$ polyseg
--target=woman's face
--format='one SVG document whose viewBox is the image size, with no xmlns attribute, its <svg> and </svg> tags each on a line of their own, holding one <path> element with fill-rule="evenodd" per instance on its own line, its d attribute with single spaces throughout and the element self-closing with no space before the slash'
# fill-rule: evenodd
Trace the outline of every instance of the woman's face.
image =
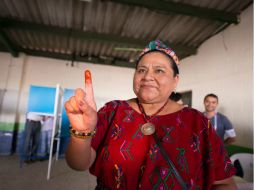
<svg viewBox="0 0 254 190">
<path fill-rule="evenodd" d="M 178 75 L 174 77 L 173 71 L 171 67 L 170 59 L 165 55 L 159 52 L 152 52 L 143 56 L 139 62 L 136 70 L 134 75 L 133 86 L 134 92 L 138 98 L 144 102 L 149 103 L 154 103 L 164 101 L 169 98 L 169 96 L 174 89 L 175 89 L 179 79 Z"/>
</svg>

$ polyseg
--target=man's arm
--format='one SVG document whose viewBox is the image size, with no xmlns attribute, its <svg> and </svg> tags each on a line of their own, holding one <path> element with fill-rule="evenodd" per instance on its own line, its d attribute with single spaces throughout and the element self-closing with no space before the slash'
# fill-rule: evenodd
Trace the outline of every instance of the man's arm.
<svg viewBox="0 0 254 190">
<path fill-rule="evenodd" d="M 236 140 L 236 134 L 234 128 L 232 124 L 226 116 L 223 116 L 222 119 L 225 130 L 225 138 L 224 143 L 225 145 L 229 145 L 235 142 Z"/>
<path fill-rule="evenodd" d="M 229 145 L 234 143 L 236 141 L 236 137 L 229 137 L 225 139 L 224 142 L 225 145 Z"/>
<path fill-rule="evenodd" d="M 212 187 L 212 190 L 237 190 L 237 187 L 232 177 L 222 180 L 218 181 L 216 181 L 214 183 Z"/>
</svg>

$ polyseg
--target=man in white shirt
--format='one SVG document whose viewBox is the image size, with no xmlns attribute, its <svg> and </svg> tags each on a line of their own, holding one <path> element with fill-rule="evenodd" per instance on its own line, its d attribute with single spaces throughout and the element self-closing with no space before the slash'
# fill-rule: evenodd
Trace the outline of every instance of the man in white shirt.
<svg viewBox="0 0 254 190">
<path fill-rule="evenodd" d="M 24 161 L 27 162 L 33 161 L 37 159 L 37 150 L 40 143 L 40 135 L 41 127 L 42 117 L 36 113 L 32 112 L 27 113 L 27 114 L 25 126 L 24 141 L 24 151 L 23 149 L 24 157 Z"/>
<path fill-rule="evenodd" d="M 43 117 L 42 127 L 41 130 L 41 134 L 40 155 L 42 158 L 43 159 L 47 159 L 50 152 L 50 148 L 52 135 L 53 126 L 54 118 L 53 116 L 49 116 L 47 115 Z"/>
</svg>

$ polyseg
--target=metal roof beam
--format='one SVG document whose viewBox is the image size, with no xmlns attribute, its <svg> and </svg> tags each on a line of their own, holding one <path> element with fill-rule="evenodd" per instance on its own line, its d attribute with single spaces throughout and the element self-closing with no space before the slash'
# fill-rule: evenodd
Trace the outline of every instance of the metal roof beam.
<svg viewBox="0 0 254 190">
<path fill-rule="evenodd" d="M 132 46 L 135 45 L 143 47 L 147 44 L 148 41 L 141 40 L 137 39 L 118 36 L 114 35 L 100 33 L 91 32 L 75 29 L 60 27 L 56 26 L 52 26 L 41 24 L 34 23 L 23 21 L 18 21 L 13 19 L 5 18 L 0 18 L 0 25 L 4 28 L 8 29 L 23 30 L 34 31 L 43 33 L 54 34 L 61 36 L 78 38 L 86 40 L 109 41 L 108 42 L 117 44 L 128 45 Z"/>
<path fill-rule="evenodd" d="M 135 62 L 131 62 L 127 60 L 118 58 L 110 59 L 105 59 L 98 57 L 93 56 L 89 56 L 85 55 L 85 56 L 73 54 L 65 54 L 56 52 L 52 52 L 37 50 L 33 50 L 29 49 L 19 48 L 19 51 L 31 56 L 35 56 L 42 57 L 51 58 L 55 59 L 64 60 L 72 62 L 76 61 L 77 62 L 85 62 L 95 64 L 99 64 L 117 66 L 122 67 L 135 68 L 136 66 Z M 0 47 L 0 52 L 9 52 L 7 48 L 5 47 Z"/>
<path fill-rule="evenodd" d="M 54 34 L 59 36 L 76 38 L 84 40 L 89 40 L 105 42 L 113 43 L 118 46 L 124 47 L 139 48 L 143 49 L 151 39 L 143 40 L 138 39 L 119 36 L 115 35 L 98 33 L 93 32 L 89 32 L 81 30 L 65 28 L 62 27 L 50 26 L 42 24 L 33 23 L 4 18 L 0 18 L 0 25 L 6 29 L 25 30 L 44 33 L 50 34 Z M 184 53 L 189 55 L 196 54 L 196 47 L 183 45 L 179 44 L 172 44 L 171 42 L 170 46 L 177 52 L 184 52 Z"/>
<path fill-rule="evenodd" d="M 155 10 L 164 12 L 168 14 L 173 14 L 171 13 L 186 15 L 196 17 L 223 22 L 236 24 L 240 22 L 239 15 L 237 14 L 227 12 L 214 9 L 200 7 L 187 4 L 168 1 L 158 0 L 154 1 L 148 0 L 103 0 L 106 1 L 110 1 L 123 4 L 136 6 L 143 7 L 147 8 L 151 10 Z"/>
<path fill-rule="evenodd" d="M 13 57 L 18 57 L 19 53 L 11 41 L 2 29 L 1 27 L 0 29 L 0 40 L 2 43 L 11 54 Z"/>
<path fill-rule="evenodd" d="M 126 60 L 116 58 L 114 59 L 106 60 L 108 59 L 103 59 L 99 57 L 88 56 L 84 56 L 71 54 L 65 54 L 53 52 L 48 52 L 36 50 L 24 49 L 19 50 L 22 52 L 23 52 L 28 55 L 35 56 L 51 58 L 70 61 L 72 62 L 75 61 L 82 62 L 86 62 L 96 64 L 110 65 L 124 67 L 135 68 L 135 63 L 132 63 Z"/>
</svg>

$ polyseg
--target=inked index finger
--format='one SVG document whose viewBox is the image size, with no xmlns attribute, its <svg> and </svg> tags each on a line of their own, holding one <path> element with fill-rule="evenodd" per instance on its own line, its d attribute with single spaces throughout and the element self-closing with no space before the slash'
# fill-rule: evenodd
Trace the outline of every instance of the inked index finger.
<svg viewBox="0 0 254 190">
<path fill-rule="evenodd" d="M 85 70 L 85 85 L 90 84 L 92 84 L 91 74 L 90 70 Z"/>
<path fill-rule="evenodd" d="M 94 96 L 92 82 L 91 72 L 88 70 L 86 70 L 84 74 L 85 76 L 85 85 L 86 97 L 88 101 L 94 101 Z"/>
</svg>

